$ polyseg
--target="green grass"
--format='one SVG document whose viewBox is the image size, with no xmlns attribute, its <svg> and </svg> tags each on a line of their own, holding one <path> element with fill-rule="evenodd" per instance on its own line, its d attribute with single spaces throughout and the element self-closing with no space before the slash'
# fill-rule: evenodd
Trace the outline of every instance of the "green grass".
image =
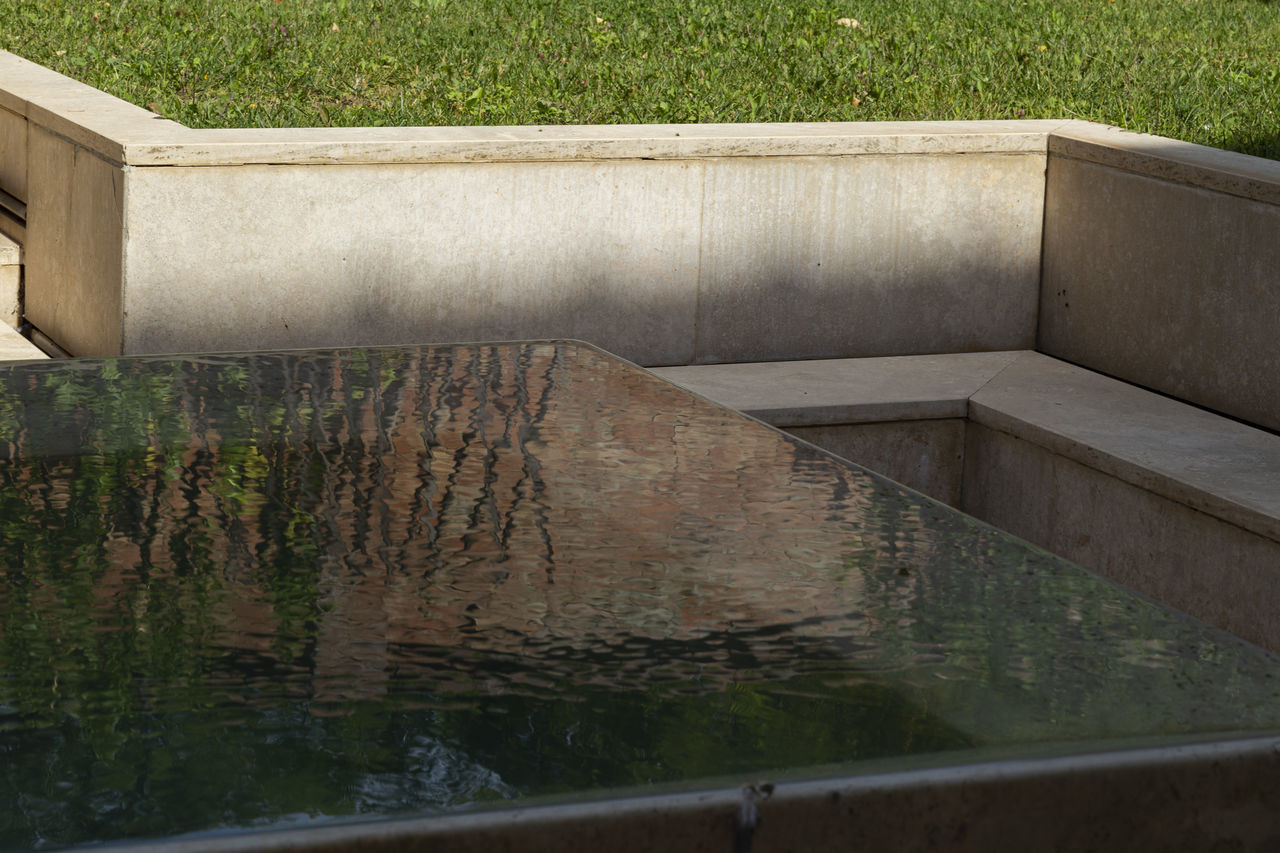
<svg viewBox="0 0 1280 853">
<path fill-rule="evenodd" d="M 842 5 L 788 0 L 238 0 L 0 0 L 0 46 L 193 127 L 814 121 L 1077 117 L 1280 159 L 1280 3 L 1273 0 L 850 0 Z"/>
</svg>

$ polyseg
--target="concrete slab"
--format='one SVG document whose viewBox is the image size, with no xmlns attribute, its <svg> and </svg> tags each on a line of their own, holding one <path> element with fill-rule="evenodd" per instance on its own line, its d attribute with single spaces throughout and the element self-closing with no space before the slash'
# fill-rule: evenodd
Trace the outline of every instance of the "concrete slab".
<svg viewBox="0 0 1280 853">
<path fill-rule="evenodd" d="M 1036 353 L 1024 353 L 969 399 L 969 420 L 1028 441 L 1138 487 L 1280 542 L 1280 437 Z"/>
<path fill-rule="evenodd" d="M 1274 332 L 1280 312 L 1280 205 L 1136 174 L 1118 168 L 1052 156 L 1048 169 L 1039 328 L 1037 350 L 1275 430 L 1280 428 L 1280 340 Z"/>
<path fill-rule="evenodd" d="M 716 160 L 708 163 L 702 226 L 697 355 L 700 363 L 831 357 L 855 357 L 1028 348 L 1033 345 L 1038 288 L 1044 163 L 1037 154 L 977 154 L 964 157 L 930 156 Z"/>
<path fill-rule="evenodd" d="M 854 359 L 830 359 L 652 368 L 652 372 L 701 395 L 781 427 L 966 417 L 968 398 L 1021 355 L 1016 351 Z"/>
</svg>

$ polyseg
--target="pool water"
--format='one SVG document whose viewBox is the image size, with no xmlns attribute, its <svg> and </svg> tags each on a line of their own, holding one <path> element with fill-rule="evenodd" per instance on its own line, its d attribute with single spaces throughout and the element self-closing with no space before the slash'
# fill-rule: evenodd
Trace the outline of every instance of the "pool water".
<svg viewBox="0 0 1280 853">
<path fill-rule="evenodd" d="M 367 816 L 445 812 L 499 802 L 682 785 L 886 759 L 1131 738 L 1221 736 L 1280 728 L 1280 671 L 1275 658 L 938 504 L 580 343 L 534 343 L 51 362 L 0 368 L 0 849 L 55 846 Z"/>
</svg>

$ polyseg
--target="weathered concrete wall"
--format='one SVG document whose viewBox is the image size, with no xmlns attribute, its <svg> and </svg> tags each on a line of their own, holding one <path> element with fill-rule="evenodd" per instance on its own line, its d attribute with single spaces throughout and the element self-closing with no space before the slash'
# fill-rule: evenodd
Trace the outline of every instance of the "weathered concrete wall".
<svg viewBox="0 0 1280 853">
<path fill-rule="evenodd" d="M 1280 312 L 1280 164 L 1163 139 L 1083 127 L 1077 132 L 1056 134 L 1050 141 L 1038 350 L 1273 429 L 1280 427 L 1280 337 L 1275 333 Z"/>
<path fill-rule="evenodd" d="M 25 276 L 24 311 L 26 318 L 72 354 L 119 354 L 121 345 L 121 328 L 124 174 L 119 166 L 39 126 L 31 126 L 29 136 L 29 194 L 25 250 Z"/>
<path fill-rule="evenodd" d="M 788 427 L 786 431 L 802 439 L 951 506 L 960 506 L 964 469 L 965 421 L 957 418 L 800 427 Z"/>
<path fill-rule="evenodd" d="M 1002 349 L 1031 346 L 1036 312 L 1043 158 L 1037 153 L 746 158 L 313 166 L 131 167 L 127 175 L 123 350 L 140 352 L 558 337 L 584 338 L 639 363 L 655 364 Z"/>
<path fill-rule="evenodd" d="M 691 126 L 202 130 L 188 129 L 9 54 L 0 52 L 0 188 L 27 201 L 27 318 L 54 342 L 76 355 L 577 336 L 646 364 L 995 350 L 1031 346 L 1037 310 L 1046 138 L 1055 121 Z"/>
<path fill-rule="evenodd" d="M 27 122 L 24 116 L 7 109 L 0 108 L 0 189 L 20 200 L 25 201 L 27 197 Z"/>
</svg>

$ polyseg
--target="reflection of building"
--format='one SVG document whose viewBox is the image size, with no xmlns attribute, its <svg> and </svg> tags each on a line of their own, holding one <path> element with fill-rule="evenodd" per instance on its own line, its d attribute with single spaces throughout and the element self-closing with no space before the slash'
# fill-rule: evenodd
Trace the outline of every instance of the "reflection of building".
<svg viewBox="0 0 1280 853">
<path fill-rule="evenodd" d="M 894 524 L 870 524 L 870 486 L 860 474 L 798 447 L 775 432 L 585 349 L 550 344 L 376 352 L 344 360 L 264 355 L 221 365 L 214 358 L 192 363 L 175 377 L 184 390 L 159 398 L 179 411 L 181 428 L 169 437 L 150 425 L 153 448 L 119 450 L 116 486 L 93 497 L 102 551 L 96 586 L 100 609 L 128 606 L 139 631 L 153 618 L 146 591 L 158 583 L 173 587 L 187 619 L 209 624 L 198 638 L 270 662 L 277 672 L 304 675 L 313 699 L 370 697 L 418 665 L 409 649 L 450 648 L 518 656 L 584 653 L 634 637 L 675 641 L 791 623 L 802 636 L 868 636 L 868 619 L 860 614 L 861 572 L 895 550 Z M 64 467 L 67 478 L 82 477 L 91 457 L 82 455 Z M 95 428 L 121 431 L 104 416 Z M 85 443 L 102 442 L 90 429 Z"/>
</svg>

